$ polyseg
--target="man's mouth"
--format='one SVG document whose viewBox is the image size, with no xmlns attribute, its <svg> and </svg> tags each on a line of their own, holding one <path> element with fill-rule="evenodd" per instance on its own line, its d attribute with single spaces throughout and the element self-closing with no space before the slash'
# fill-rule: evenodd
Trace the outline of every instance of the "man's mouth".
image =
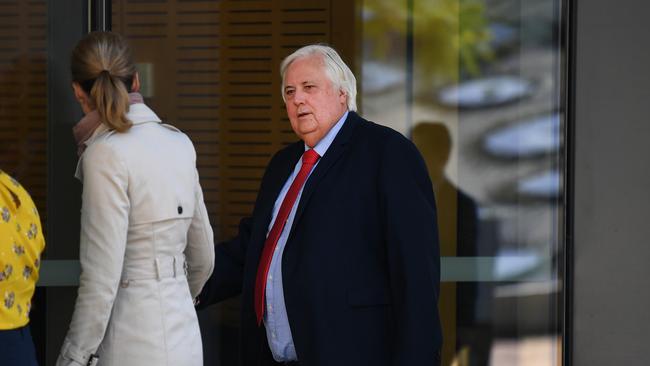
<svg viewBox="0 0 650 366">
<path fill-rule="evenodd" d="M 298 115 L 299 118 L 303 117 L 310 114 L 310 112 L 299 112 Z"/>
</svg>

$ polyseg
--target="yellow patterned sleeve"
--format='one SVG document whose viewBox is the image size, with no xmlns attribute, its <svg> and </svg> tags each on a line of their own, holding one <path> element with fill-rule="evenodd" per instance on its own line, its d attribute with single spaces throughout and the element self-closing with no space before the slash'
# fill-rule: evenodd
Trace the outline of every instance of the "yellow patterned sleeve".
<svg viewBox="0 0 650 366">
<path fill-rule="evenodd" d="M 39 275 L 40 257 L 45 245 L 39 214 L 31 198 L 24 188 L 13 178 L 0 170 L 0 329 L 12 329 L 24 326 L 29 322 L 29 313 L 31 306 L 31 301 Z"/>
</svg>

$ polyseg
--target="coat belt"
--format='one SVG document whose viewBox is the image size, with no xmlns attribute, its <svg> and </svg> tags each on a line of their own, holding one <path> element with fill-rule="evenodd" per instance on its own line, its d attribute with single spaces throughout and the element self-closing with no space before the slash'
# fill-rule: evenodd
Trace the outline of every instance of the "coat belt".
<svg viewBox="0 0 650 366">
<path fill-rule="evenodd" d="M 164 278 L 174 278 L 178 276 L 187 276 L 187 265 L 184 254 L 180 254 L 175 256 L 159 256 L 152 260 L 129 260 L 125 261 L 122 272 L 122 276 L 121 283 L 122 287 L 127 287 L 130 280 L 149 280 L 153 279 L 160 280 Z"/>
</svg>

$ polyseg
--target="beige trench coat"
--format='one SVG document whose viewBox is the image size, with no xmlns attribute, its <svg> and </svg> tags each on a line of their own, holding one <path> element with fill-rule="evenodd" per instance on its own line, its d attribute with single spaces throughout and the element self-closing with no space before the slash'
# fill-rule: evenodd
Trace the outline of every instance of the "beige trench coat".
<svg viewBox="0 0 650 366">
<path fill-rule="evenodd" d="M 79 291 L 72 320 L 56 366 L 97 364 L 103 366 L 141 366 L 145 365 L 202 366 L 202 343 L 193 298 L 199 293 L 212 271 L 214 263 L 213 232 L 209 222 L 196 167 L 196 153 L 189 138 L 173 127 L 161 124 L 159 118 L 145 104 L 132 104 L 127 117 L 135 124 L 126 134 L 109 131 L 103 124 L 94 134 L 80 159 L 77 175 L 83 182 L 80 249 L 81 272 Z"/>
</svg>

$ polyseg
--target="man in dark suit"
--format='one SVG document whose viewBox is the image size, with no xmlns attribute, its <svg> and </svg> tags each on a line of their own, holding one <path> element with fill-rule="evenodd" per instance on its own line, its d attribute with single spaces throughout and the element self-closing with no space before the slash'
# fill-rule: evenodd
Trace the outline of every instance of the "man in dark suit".
<svg viewBox="0 0 650 366">
<path fill-rule="evenodd" d="M 216 247 L 215 270 L 199 298 L 202 307 L 241 293 L 241 359 L 243 365 L 280 365 L 325 366 L 438 365 L 442 340 L 438 314 L 439 266 L 438 236 L 434 195 L 424 162 L 413 144 L 397 132 L 365 120 L 356 113 L 356 79 L 332 47 L 312 45 L 301 48 L 286 58 L 281 66 L 283 96 L 292 128 L 301 140 L 279 151 L 271 160 L 264 175 L 252 216 L 241 221 L 237 237 Z"/>
</svg>

